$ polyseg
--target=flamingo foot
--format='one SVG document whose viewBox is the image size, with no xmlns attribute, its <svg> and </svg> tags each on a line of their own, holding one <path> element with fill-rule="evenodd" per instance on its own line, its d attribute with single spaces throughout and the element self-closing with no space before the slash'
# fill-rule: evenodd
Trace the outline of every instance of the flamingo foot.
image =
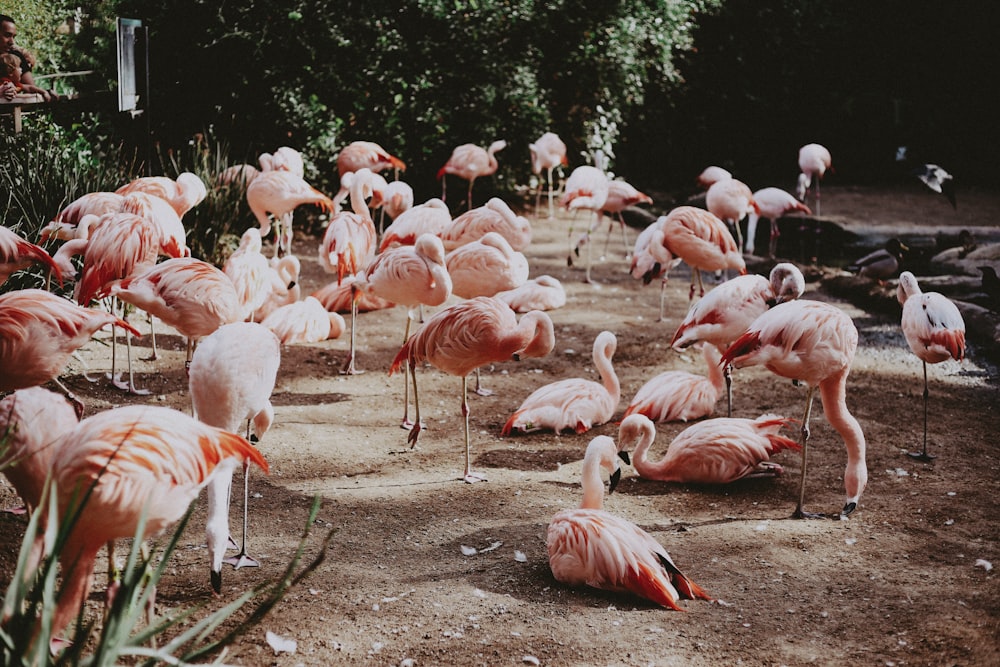
<svg viewBox="0 0 1000 667">
<path fill-rule="evenodd" d="M 156 351 L 152 351 L 150 355 L 145 357 L 141 357 L 141 360 L 146 361 L 155 361 L 161 358 L 159 355 Z"/>
<path fill-rule="evenodd" d="M 416 445 L 421 431 L 425 429 L 426 427 L 423 422 L 418 422 L 413 425 L 408 435 L 407 440 L 411 447 L 411 450 Z"/>
<path fill-rule="evenodd" d="M 797 507 L 791 516 L 791 518 L 796 519 L 822 519 L 829 518 L 827 514 L 821 513 L 804 512 L 801 507 Z"/>
<path fill-rule="evenodd" d="M 340 371 L 340 375 L 358 375 L 366 373 L 364 370 L 356 368 L 355 364 L 355 360 L 353 356 L 348 359 L 348 361 Z"/>
<path fill-rule="evenodd" d="M 488 481 L 485 475 L 477 473 L 473 473 L 470 471 L 465 473 L 463 480 L 466 483 L 471 484 Z"/>
<path fill-rule="evenodd" d="M 210 573 L 210 579 L 211 585 L 213 592 L 217 595 L 221 594 L 222 580 L 222 576 L 221 571 L 212 570 Z"/>
<path fill-rule="evenodd" d="M 494 395 L 494 391 L 484 387 L 478 387 L 475 389 L 475 393 L 480 396 L 490 396 Z"/>
<path fill-rule="evenodd" d="M 259 567 L 261 563 L 244 552 L 242 552 L 236 556 L 223 558 L 223 563 L 232 565 L 235 569 L 239 569 L 242 567 Z"/>
<path fill-rule="evenodd" d="M 926 451 L 922 452 L 907 451 L 906 455 L 914 459 L 925 462 L 930 462 L 937 458 L 936 455 L 928 454 Z"/>
<path fill-rule="evenodd" d="M 151 394 L 151 390 L 147 389 L 138 389 L 131 380 L 127 382 L 121 379 L 121 374 L 119 373 L 111 378 L 111 384 L 117 388 L 133 395 L 142 396 Z"/>
</svg>

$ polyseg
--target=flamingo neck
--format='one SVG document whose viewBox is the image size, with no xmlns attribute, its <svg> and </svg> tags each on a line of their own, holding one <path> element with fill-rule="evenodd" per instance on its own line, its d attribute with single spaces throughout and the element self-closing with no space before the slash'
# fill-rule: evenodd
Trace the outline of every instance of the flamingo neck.
<svg viewBox="0 0 1000 667">
<path fill-rule="evenodd" d="M 579 509 L 594 509 L 599 510 L 603 509 L 605 492 L 604 485 L 601 475 L 601 461 L 597 458 L 585 458 L 582 471 L 582 477 L 583 499 Z"/>
<path fill-rule="evenodd" d="M 708 372 L 708 378 L 714 388 L 720 392 L 725 388 L 725 381 L 723 369 L 721 363 L 721 351 L 715 346 L 707 343 L 703 345 L 702 354 L 707 364 Z"/>
<path fill-rule="evenodd" d="M 611 354 L 607 352 L 607 346 L 599 350 L 594 353 L 594 363 L 600 375 L 604 387 L 612 397 L 616 405 L 620 401 L 620 382 L 614 369 L 611 358 Z"/>
<path fill-rule="evenodd" d="M 857 502 L 867 484 L 866 443 L 864 434 L 858 421 L 850 412 L 846 404 L 846 384 L 849 368 L 845 368 L 843 371 L 820 382 L 819 386 L 824 413 L 827 420 L 842 437 L 847 451 L 848 459 L 845 471 L 845 487 L 849 502 Z"/>
</svg>

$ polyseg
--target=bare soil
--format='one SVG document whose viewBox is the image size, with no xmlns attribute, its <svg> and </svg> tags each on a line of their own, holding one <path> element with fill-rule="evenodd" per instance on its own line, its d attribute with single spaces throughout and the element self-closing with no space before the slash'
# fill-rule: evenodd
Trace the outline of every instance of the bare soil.
<svg viewBox="0 0 1000 667">
<path fill-rule="evenodd" d="M 440 665 L 1000 665 L 1000 579 L 985 564 L 1000 565 L 1000 466 L 997 370 L 971 339 L 967 360 L 930 366 L 930 464 L 905 456 L 921 446 L 921 362 L 907 348 L 895 315 L 870 312 L 837 300 L 859 327 L 860 343 L 848 384 L 848 405 L 861 423 L 868 441 L 869 484 L 857 511 L 846 520 L 792 520 L 801 463 L 796 452 L 776 455 L 787 474 L 775 480 L 749 480 L 721 487 L 643 481 L 629 468 L 605 508 L 637 523 L 664 544 L 681 569 L 717 600 L 684 603 L 687 612 L 667 611 L 632 597 L 565 587 L 554 580 L 546 562 L 545 531 L 552 514 L 580 502 L 580 461 L 594 434 L 617 435 L 614 422 L 581 435 L 542 433 L 501 439 L 500 426 L 531 390 L 560 378 L 596 376 L 590 356 L 593 340 L 602 329 L 616 332 L 619 343 L 614 363 L 623 388 L 619 415 L 638 388 L 653 375 L 673 368 L 705 373 L 700 354 L 673 352 L 667 344 L 688 306 L 686 268 L 676 269 L 667 285 L 667 321 L 657 322 L 658 284 L 644 286 L 630 277 L 617 230 L 603 259 L 604 230 L 595 235 L 594 284 L 583 284 L 581 265 L 566 266 L 568 214 L 539 218 L 530 213 L 536 238 L 528 252 L 533 277 L 547 272 L 563 281 L 569 297 L 565 308 L 549 312 L 556 326 L 556 348 L 548 357 L 500 364 L 482 370 L 493 396 L 470 395 L 474 466 L 490 480 L 473 486 L 461 482 L 463 450 L 459 379 L 426 367 L 420 374 L 423 415 L 429 427 L 412 450 L 401 427 L 403 378 L 386 374 L 401 341 L 405 314 L 400 307 L 359 316 L 359 365 L 366 374 L 339 375 L 348 338 L 285 348 L 275 393 L 276 423 L 261 443 L 272 474 L 251 474 L 250 551 L 262 561 L 259 569 L 224 570 L 223 594 L 212 598 L 200 507 L 159 590 L 160 613 L 202 603 L 217 609 L 254 584 L 278 576 L 295 551 L 314 495 L 323 501 L 306 556 L 315 556 L 326 531 L 335 531 L 323 564 L 229 650 L 225 663 L 250 665 Z M 830 187 L 821 193 L 824 218 L 878 244 L 885 235 L 903 233 L 932 245 L 936 231 L 968 227 L 995 233 L 1000 196 L 973 192 L 954 209 L 926 192 Z M 153 390 L 149 398 L 128 397 L 85 381 L 72 366 L 66 379 L 94 411 L 144 399 L 190 411 L 180 337 L 159 334 L 164 359 L 139 365 L 139 383 Z M 806 507 L 834 514 L 843 506 L 845 449 L 818 410 L 812 423 Z M 767 412 L 800 418 L 805 390 L 758 368 L 736 372 L 734 416 L 755 417 Z M 5 513 L 0 518 L 0 572 L 7 581 L 25 520 Z M 316 263 L 317 239 L 301 237 L 294 248 L 303 262 L 305 295 L 329 280 Z M 297 641 L 296 652 L 276 654 L 264 639 L 267 630 Z M 107 368 L 107 347 L 94 343 L 85 357 L 95 370 Z M 660 425 L 656 456 L 685 424 Z M 819 282 L 811 282 L 804 298 L 834 300 Z M 240 536 L 238 499 L 231 514 L 234 537 Z M 88 604 L 99 614 L 104 592 L 96 591 Z M 9 507 L 17 498 L 3 485 L 0 502 Z"/>
</svg>

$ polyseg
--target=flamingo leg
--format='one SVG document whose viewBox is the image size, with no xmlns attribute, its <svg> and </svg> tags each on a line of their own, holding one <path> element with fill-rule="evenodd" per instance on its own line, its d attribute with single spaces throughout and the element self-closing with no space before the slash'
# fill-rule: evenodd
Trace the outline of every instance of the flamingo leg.
<svg viewBox="0 0 1000 667">
<path fill-rule="evenodd" d="M 355 363 L 355 343 L 358 293 L 356 288 L 353 283 L 351 287 L 352 294 L 351 311 L 350 348 L 349 355 L 344 367 L 340 370 L 341 374 L 346 374 L 351 375 L 364 373 L 364 371 L 356 368 Z"/>
<path fill-rule="evenodd" d="M 423 428 L 422 421 L 421 423 L 415 366 L 415 362 L 407 364 L 412 378 L 416 418 L 408 435 L 407 440 L 411 445 L 411 450 L 416 444 L 420 433 Z"/>
<path fill-rule="evenodd" d="M 732 418 L 732 368 L 731 364 L 726 364 L 723 370 L 727 393 L 727 417 Z"/>
<path fill-rule="evenodd" d="M 550 219 L 554 217 L 553 196 L 553 182 L 552 177 L 553 173 L 553 169 L 551 166 L 548 170 L 548 195 L 549 217 Z"/>
<path fill-rule="evenodd" d="M 814 176 L 815 180 L 815 199 L 816 215 L 819 216 L 821 212 L 820 205 L 820 180 L 818 176 Z"/>
<path fill-rule="evenodd" d="M 414 422 L 410 420 L 408 415 L 409 393 L 409 375 L 412 371 L 410 364 L 404 364 L 404 413 L 401 425 L 402 429 L 410 429 L 414 427 Z M 404 334 L 403 345 L 408 340 L 411 321 L 410 315 L 408 311 Z M 414 377 L 414 395 L 416 404 L 416 383 Z M 419 407 L 417 404 L 417 419 L 416 423 L 419 424 Z"/>
<path fill-rule="evenodd" d="M 467 386 L 468 382 L 467 377 L 463 375 L 462 380 L 462 412 L 464 423 L 465 455 L 465 470 L 463 478 L 465 482 L 470 484 L 482 481 L 486 481 L 486 476 L 479 474 L 473 474 L 471 470 L 471 449 L 469 427 L 469 414 L 470 412 L 467 397 Z"/>
<path fill-rule="evenodd" d="M 666 281 L 667 283 L 666 274 L 661 280 L 661 288 L 659 298 L 659 316 L 657 320 L 659 322 L 665 321 L 664 315 L 665 297 Z"/>
<path fill-rule="evenodd" d="M 923 362 L 924 385 L 923 394 L 923 449 L 921 453 L 913 452 L 906 452 L 911 457 L 923 461 L 930 461 L 937 457 L 927 453 L 927 436 L 928 414 L 928 407 L 929 391 L 928 386 L 927 363 Z"/>
<path fill-rule="evenodd" d="M 222 562 L 232 565 L 236 569 L 243 567 L 260 567 L 260 562 L 248 555 L 246 548 L 248 529 L 248 483 L 250 462 L 248 458 L 243 461 L 244 485 L 243 520 L 243 533 L 240 553 L 235 556 L 225 558 Z"/>
<path fill-rule="evenodd" d="M 480 368 L 475 368 L 476 380 L 475 394 L 482 396 L 490 396 L 494 394 L 493 391 L 482 386 L 481 382 L 480 373 Z"/>
<path fill-rule="evenodd" d="M 792 518 L 799 519 L 824 518 L 824 515 L 815 513 L 808 513 L 802 510 L 804 502 L 807 464 L 807 448 L 810 435 L 809 423 L 814 395 L 815 390 L 815 386 L 809 386 L 801 430 L 801 462 L 800 489 L 797 507 L 793 513 Z"/>
<path fill-rule="evenodd" d="M 158 359 L 158 355 L 155 331 L 155 316 L 148 314 L 150 326 L 150 332 L 152 348 L 151 355 L 142 359 L 146 361 L 154 361 Z"/>
</svg>

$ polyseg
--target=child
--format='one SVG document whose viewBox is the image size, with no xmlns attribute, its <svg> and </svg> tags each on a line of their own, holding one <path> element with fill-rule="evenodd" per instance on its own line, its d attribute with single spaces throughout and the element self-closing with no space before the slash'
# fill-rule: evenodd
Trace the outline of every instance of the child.
<svg viewBox="0 0 1000 667">
<path fill-rule="evenodd" d="M 21 92 L 21 75 L 22 73 L 19 58 L 11 53 L 0 54 L 0 83 L 9 82 L 14 85 L 17 92 Z"/>
</svg>

